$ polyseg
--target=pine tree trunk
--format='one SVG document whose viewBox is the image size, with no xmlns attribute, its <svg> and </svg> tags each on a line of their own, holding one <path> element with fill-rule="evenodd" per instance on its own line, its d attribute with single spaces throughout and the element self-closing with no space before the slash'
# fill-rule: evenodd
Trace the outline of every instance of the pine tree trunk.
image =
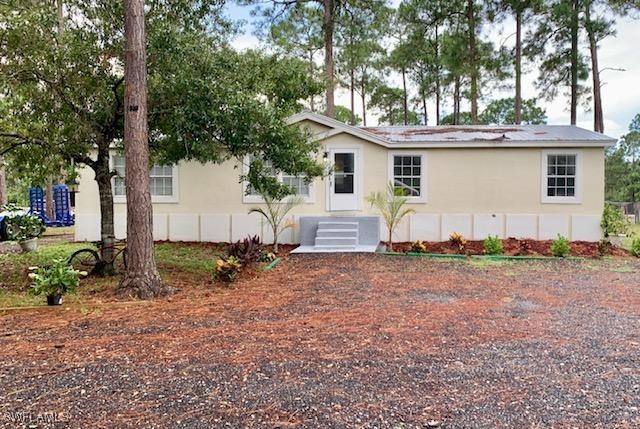
<svg viewBox="0 0 640 429">
<path fill-rule="evenodd" d="M 522 21 L 522 11 L 517 9 L 516 16 L 516 34 L 515 57 L 515 94 L 514 117 L 514 124 L 521 124 L 522 120 L 522 95 L 521 91 L 522 65 L 522 43 L 521 39 Z"/>
<path fill-rule="evenodd" d="M 403 93 L 403 121 L 405 126 L 408 125 L 408 97 L 407 93 L 406 76 L 406 72 L 404 68 L 402 70 Z"/>
<path fill-rule="evenodd" d="M 468 28 L 469 46 L 470 78 L 470 91 L 469 95 L 471 104 L 471 120 L 472 124 L 478 124 L 478 66 L 479 68 L 476 41 L 476 29 L 474 0 L 467 0 L 467 15 L 469 30 Z"/>
<path fill-rule="evenodd" d="M 423 109 L 424 119 L 424 125 L 427 125 L 428 121 L 427 110 L 427 104 L 426 95 L 423 91 L 422 98 Z"/>
<path fill-rule="evenodd" d="M 456 76 L 454 83 L 454 100 L 453 123 L 455 125 L 459 125 L 460 121 L 460 87 L 461 85 L 459 76 Z"/>
<path fill-rule="evenodd" d="M 55 221 L 54 214 L 54 207 L 53 184 L 53 179 L 51 175 L 48 175 L 45 182 L 45 214 L 50 221 Z"/>
<path fill-rule="evenodd" d="M 366 89 L 365 78 L 363 74 L 361 89 L 362 110 L 363 118 L 363 126 L 367 126 L 367 117 L 366 112 L 367 114 L 366 107 Z"/>
<path fill-rule="evenodd" d="M 149 154 L 148 147 L 146 66 L 144 0 L 124 0 L 125 10 L 125 96 L 124 100 L 125 114 L 124 140 L 125 156 L 125 182 L 127 201 L 127 266 L 124 278 L 120 286 L 120 293 L 125 296 L 135 296 L 142 299 L 148 299 L 166 294 L 170 291 L 163 283 L 156 268 L 152 230 L 152 208 L 149 178 Z"/>
<path fill-rule="evenodd" d="M 313 79 L 314 75 L 314 70 L 313 53 L 311 50 L 309 53 L 309 75 L 310 79 Z M 310 96 L 310 108 L 311 112 L 315 112 L 315 97 L 312 93 Z"/>
<path fill-rule="evenodd" d="M 333 22 L 334 0 L 323 0 L 323 7 L 324 11 L 323 16 L 323 33 L 325 53 L 324 63 L 325 65 L 326 103 L 326 109 L 325 114 L 329 117 L 334 118 L 334 82 L 335 78 L 334 73 L 333 42 L 334 20 Z"/>
<path fill-rule="evenodd" d="M 353 68 L 351 68 L 350 73 L 350 103 L 351 107 L 350 124 L 352 125 L 356 125 L 355 102 L 355 73 Z"/>
<path fill-rule="evenodd" d="M 6 180 L 6 167 L 4 157 L 0 155 L 0 208 L 7 204 L 8 200 Z"/>
<path fill-rule="evenodd" d="M 116 272 L 113 261 L 114 257 L 114 249 L 113 247 L 115 239 L 114 226 L 114 210 L 112 184 L 111 180 L 112 176 L 109 167 L 109 155 L 108 144 L 103 144 L 99 151 L 94 170 L 99 193 L 100 203 L 101 240 L 103 264 L 95 269 L 98 270 L 97 274 L 104 276 L 114 275 Z"/>
<path fill-rule="evenodd" d="M 436 72 L 436 125 L 440 125 L 440 115 L 441 93 L 440 74 L 441 68 L 440 70 L 439 47 L 439 36 L 438 27 L 436 24 L 435 31 L 435 50 Z"/>
<path fill-rule="evenodd" d="M 602 105 L 601 92 L 601 85 L 599 72 L 598 53 L 597 41 L 593 30 L 592 23 L 590 18 L 591 14 L 591 4 L 587 2 L 585 10 L 586 26 L 588 34 L 590 52 L 592 67 L 592 76 L 594 111 L 594 131 L 601 133 L 604 133 L 604 126 Z"/>
<path fill-rule="evenodd" d="M 578 86 L 578 33 L 579 29 L 578 12 L 578 0 L 572 0 L 571 7 L 572 5 L 571 28 L 571 55 L 570 53 L 571 61 L 570 69 L 571 79 L 571 105 L 570 109 L 571 113 L 571 125 L 576 125 L 577 121 Z"/>
</svg>

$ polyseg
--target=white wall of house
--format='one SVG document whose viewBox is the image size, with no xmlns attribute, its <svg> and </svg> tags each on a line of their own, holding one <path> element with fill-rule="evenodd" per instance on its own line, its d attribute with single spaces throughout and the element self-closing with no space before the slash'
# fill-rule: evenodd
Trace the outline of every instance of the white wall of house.
<svg viewBox="0 0 640 429">
<path fill-rule="evenodd" d="M 456 231 L 471 239 L 484 239 L 487 235 L 539 239 L 549 239 L 561 234 L 573 240 L 597 241 L 602 237 L 599 225 L 604 199 L 604 147 L 517 147 L 473 148 L 452 148 L 390 149 L 345 133 L 325 138 L 321 153 L 344 149 L 356 149 L 358 158 L 355 185 L 358 191 L 358 210 L 329 211 L 329 178 L 318 179 L 313 182 L 306 202 L 294 210 L 292 220 L 304 215 L 355 215 L 376 214 L 365 201 L 365 197 L 376 191 L 382 191 L 393 176 L 393 155 L 417 156 L 421 159 L 420 171 L 421 195 L 409 203 L 416 212 L 397 229 L 395 240 L 446 240 L 451 232 Z M 154 232 L 156 240 L 189 241 L 233 241 L 251 234 L 260 234 L 266 242 L 272 238 L 272 232 L 257 214 L 248 214 L 249 209 L 259 205 L 256 199 L 245 198 L 245 185 L 239 180 L 243 167 L 242 163 L 230 161 L 220 165 L 183 162 L 173 169 L 173 195 L 154 198 Z M 76 240 L 99 240 L 99 193 L 90 169 L 81 170 L 76 210 Z M 576 155 L 576 178 L 575 195 L 570 198 L 549 199 L 546 194 L 546 161 L 549 154 Z M 124 238 L 126 232 L 126 206 L 123 198 L 116 198 L 115 211 L 116 236 Z M 281 237 L 282 242 L 297 243 L 297 230 L 288 230 Z"/>
</svg>

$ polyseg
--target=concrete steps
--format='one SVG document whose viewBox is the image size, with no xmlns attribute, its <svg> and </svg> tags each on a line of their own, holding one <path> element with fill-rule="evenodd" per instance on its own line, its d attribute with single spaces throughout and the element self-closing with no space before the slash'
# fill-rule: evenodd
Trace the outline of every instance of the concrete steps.
<svg viewBox="0 0 640 429">
<path fill-rule="evenodd" d="M 334 222 L 328 221 L 318 222 L 318 228 L 316 232 L 315 243 L 315 247 L 319 249 L 332 250 L 339 250 L 354 249 L 358 244 L 358 222 L 350 222 L 338 221 Z"/>
</svg>

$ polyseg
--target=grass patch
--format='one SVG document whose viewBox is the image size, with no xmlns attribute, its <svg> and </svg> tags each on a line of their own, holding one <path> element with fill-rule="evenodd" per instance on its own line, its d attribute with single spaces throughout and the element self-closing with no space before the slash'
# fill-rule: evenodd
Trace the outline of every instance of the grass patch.
<svg viewBox="0 0 640 429">
<path fill-rule="evenodd" d="M 48 227 L 45 231 L 43 235 L 44 236 L 50 236 L 69 235 L 73 235 L 75 231 L 75 227 L 74 226 L 70 226 L 68 227 Z"/>
<path fill-rule="evenodd" d="M 504 259 L 480 258 L 469 258 L 466 262 L 472 267 L 480 269 L 484 269 L 496 267 L 500 267 L 506 265 L 512 264 L 512 261 Z"/>
<path fill-rule="evenodd" d="M 196 274 L 200 273 L 209 275 L 213 272 L 215 260 L 223 253 L 224 248 L 197 243 L 162 243 L 155 246 L 157 264 L 161 272 L 168 272 L 177 271 Z"/>
</svg>

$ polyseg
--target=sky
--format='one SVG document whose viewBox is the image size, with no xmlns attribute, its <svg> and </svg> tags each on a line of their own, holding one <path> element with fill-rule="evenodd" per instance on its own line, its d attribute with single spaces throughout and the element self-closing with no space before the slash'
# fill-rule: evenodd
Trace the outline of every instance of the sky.
<svg viewBox="0 0 640 429">
<path fill-rule="evenodd" d="M 636 43 L 640 43 L 640 18 L 636 19 L 628 18 L 618 18 L 616 26 L 617 34 L 602 41 L 599 50 L 599 59 L 601 71 L 603 108 L 605 127 L 605 134 L 618 139 L 627 132 L 629 124 L 635 115 L 640 113 L 640 57 Z M 534 84 L 537 74 L 536 65 L 527 65 L 523 78 L 523 98 L 539 97 L 538 104 L 546 110 L 548 124 L 569 124 L 570 118 L 568 107 L 568 97 L 561 92 L 555 100 L 547 101 L 541 98 Z M 256 48 L 262 44 L 253 34 L 254 29 L 249 7 L 230 4 L 226 8 L 226 15 L 233 20 L 244 20 L 243 32 L 233 39 L 232 44 L 238 49 Z M 498 44 L 512 45 L 514 37 L 509 37 L 516 30 L 512 20 L 507 20 L 503 24 L 483 29 L 483 36 Z M 593 129 L 593 112 L 584 110 L 581 105 L 578 112 L 578 126 L 588 129 Z M 492 99 L 513 96 L 513 91 L 497 91 L 486 95 L 480 102 L 481 108 Z M 336 103 L 348 107 L 350 103 L 347 91 L 338 87 L 336 94 Z M 433 101 L 427 104 L 428 114 L 432 119 L 435 114 L 435 105 Z M 373 111 L 367 122 L 373 125 L 378 121 Z M 443 105 L 443 115 L 451 112 L 451 105 Z M 391 84 L 400 86 L 399 77 L 391 78 Z M 588 54 L 587 46 L 580 46 L 584 53 Z M 356 111 L 362 111 L 357 99 Z M 611 69 L 624 69 L 624 71 L 616 71 Z M 428 124 L 434 125 L 433 119 Z"/>
</svg>

